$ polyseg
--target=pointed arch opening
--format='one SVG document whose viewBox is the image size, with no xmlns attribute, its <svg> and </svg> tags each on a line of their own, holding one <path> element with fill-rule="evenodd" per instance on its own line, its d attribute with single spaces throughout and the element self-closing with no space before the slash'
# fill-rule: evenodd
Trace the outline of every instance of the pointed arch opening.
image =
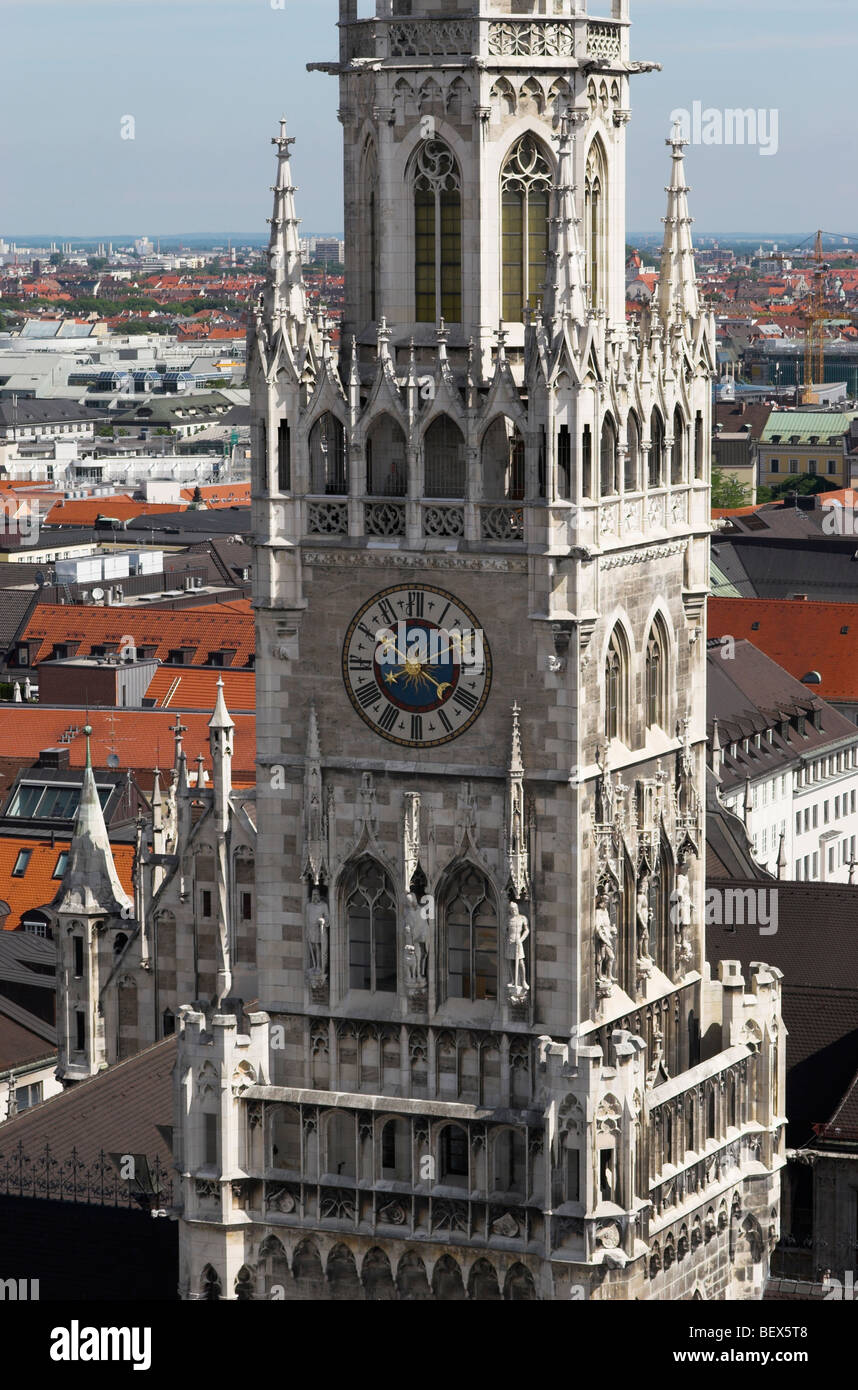
<svg viewBox="0 0 858 1390">
<path fill-rule="evenodd" d="M 586 161 L 584 198 L 585 210 L 585 236 L 588 294 L 590 305 L 594 308 L 604 307 L 606 295 L 607 278 L 607 161 L 601 139 L 597 136 L 591 142 Z"/>
<path fill-rule="evenodd" d="M 606 653 L 604 673 L 605 695 L 604 733 L 607 740 L 619 739 L 628 745 L 629 739 L 629 712 L 630 708 L 629 681 L 630 661 L 628 644 L 622 628 L 619 624 L 613 629 Z"/>
<path fill-rule="evenodd" d="M 462 321 L 462 229 L 461 174 L 455 157 L 447 144 L 437 137 L 424 142 L 418 149 L 413 164 L 415 235 L 415 321 L 435 324 L 440 317 L 455 324 Z"/>
<path fill-rule="evenodd" d="M 378 318 L 379 209 L 378 202 L 379 173 L 376 147 L 372 138 L 368 138 L 364 147 L 361 165 L 361 175 L 358 186 L 360 191 L 361 205 L 359 210 L 360 252 L 358 259 L 358 268 L 360 292 L 360 316 L 362 320 L 376 322 Z"/>
<path fill-rule="evenodd" d="M 369 496 L 385 497 L 392 496 L 405 496 L 407 492 L 407 462 L 405 434 L 400 424 L 389 414 L 384 413 L 375 420 L 367 436 L 365 448 L 367 477 L 366 490 Z"/>
<path fill-rule="evenodd" d="M 345 427 L 339 419 L 329 412 L 325 412 L 314 424 L 309 434 L 310 480 L 310 492 L 314 495 L 346 495 L 348 490 L 348 453 Z"/>
<path fill-rule="evenodd" d="M 650 447 L 648 477 L 648 484 L 650 488 L 658 488 L 663 486 L 664 478 L 665 432 L 664 422 L 660 411 L 656 406 L 652 411 L 650 423 Z"/>
<path fill-rule="evenodd" d="M 628 415 L 626 427 L 625 492 L 637 491 L 641 485 L 641 433 L 640 424 L 636 412 L 632 411 Z"/>
<path fill-rule="evenodd" d="M 647 728 L 659 727 L 666 732 L 669 726 L 668 694 L 669 690 L 669 645 L 666 627 L 659 613 L 652 622 L 647 639 L 645 663 L 645 679 L 646 683 L 645 698 L 646 724 Z"/>
<path fill-rule="evenodd" d="M 347 941 L 348 989 L 372 992 L 395 992 L 397 985 L 396 956 L 396 902 L 394 889 L 388 874 L 375 860 L 367 856 L 358 861 L 347 879 L 344 895 L 344 907 Z"/>
<path fill-rule="evenodd" d="M 526 307 L 535 311 L 544 293 L 549 245 L 549 204 L 552 179 L 552 162 L 543 145 L 528 131 L 517 140 L 508 155 L 501 172 L 501 217 L 502 319 L 509 322 L 523 322 Z"/>
<path fill-rule="evenodd" d="M 443 957 L 446 997 L 473 1000 L 494 1000 L 497 996 L 498 960 L 498 914 L 494 893 L 485 875 L 473 865 L 465 864 L 454 873 L 438 896 L 438 913 L 445 949 Z"/>
<path fill-rule="evenodd" d="M 673 439 L 671 447 L 671 484 L 675 486 L 684 483 L 686 475 L 686 431 L 685 420 L 681 409 L 678 405 L 674 410 L 673 421 Z"/>
<path fill-rule="evenodd" d="M 440 415 L 430 425 L 424 437 L 424 496 L 430 498 L 463 499 L 465 494 L 466 466 L 466 449 L 464 436 L 454 421 L 448 415 Z"/>
<path fill-rule="evenodd" d="M 608 414 L 604 419 L 601 432 L 600 449 L 600 482 L 601 496 L 605 497 L 614 495 L 619 491 L 617 433 L 616 427 L 612 416 Z"/>
<path fill-rule="evenodd" d="M 524 439 L 516 423 L 507 416 L 498 416 L 489 426 L 483 437 L 481 449 L 481 468 L 484 498 L 488 500 L 522 500 L 525 495 L 525 448 Z"/>
</svg>

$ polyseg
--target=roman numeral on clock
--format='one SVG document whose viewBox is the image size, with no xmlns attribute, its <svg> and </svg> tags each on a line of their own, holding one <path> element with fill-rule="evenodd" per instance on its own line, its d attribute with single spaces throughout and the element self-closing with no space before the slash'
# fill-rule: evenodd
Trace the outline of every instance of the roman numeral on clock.
<svg viewBox="0 0 858 1390">
<path fill-rule="evenodd" d="M 388 704 L 380 717 L 376 721 L 379 728 L 388 733 L 392 730 L 401 712 L 392 705 Z"/>
<path fill-rule="evenodd" d="M 362 658 L 352 654 L 349 658 L 349 670 L 365 672 L 372 670 L 372 663 L 370 659 Z"/>
<path fill-rule="evenodd" d="M 366 708 L 380 701 L 381 695 L 377 687 L 374 682 L 369 682 L 355 689 L 355 696 L 362 708 Z"/>
<path fill-rule="evenodd" d="M 412 740 L 423 740 L 423 719 L 421 715 L 411 715 L 411 734 L 410 736 Z"/>
<path fill-rule="evenodd" d="M 458 689 L 453 697 L 453 703 L 462 706 L 466 711 L 470 712 L 474 710 L 478 702 L 477 697 L 472 693 L 464 689 Z"/>
<path fill-rule="evenodd" d="M 424 615 L 424 594 L 420 591 L 409 591 L 407 606 L 407 612 L 409 617 L 418 617 L 422 618 Z"/>
<path fill-rule="evenodd" d="M 438 711 L 438 716 L 440 721 L 444 728 L 448 733 L 452 732 L 453 727 L 444 710 L 443 709 Z"/>
<path fill-rule="evenodd" d="M 397 616 L 395 611 L 388 600 L 384 599 L 379 601 L 379 610 L 385 623 L 391 626 L 395 625 L 397 621 Z"/>
</svg>

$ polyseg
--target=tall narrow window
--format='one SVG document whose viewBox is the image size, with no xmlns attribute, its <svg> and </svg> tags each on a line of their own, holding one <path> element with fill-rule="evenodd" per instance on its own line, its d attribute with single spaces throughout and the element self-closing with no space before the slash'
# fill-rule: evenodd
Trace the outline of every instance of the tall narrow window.
<svg viewBox="0 0 858 1390">
<path fill-rule="evenodd" d="M 291 450 L 290 427 L 286 420 L 281 420 L 278 429 L 278 490 L 285 493 L 291 489 Z"/>
<path fill-rule="evenodd" d="M 651 442 L 649 461 L 649 488 L 656 488 L 663 485 L 664 475 L 665 432 L 662 417 L 657 408 L 652 411 L 650 432 Z"/>
<path fill-rule="evenodd" d="M 556 483 L 557 499 L 562 500 L 569 500 L 571 495 L 571 436 L 568 426 L 564 424 L 559 427 L 557 438 L 557 472 Z"/>
<path fill-rule="evenodd" d="M 374 423 L 366 442 L 367 492 L 369 496 L 405 496 L 407 489 L 407 464 L 405 436 L 400 424 L 385 412 Z"/>
<path fill-rule="evenodd" d="M 475 1000 L 497 998 L 497 915 L 492 894 L 486 879 L 478 870 L 467 866 L 457 873 L 445 895 L 444 911 L 447 948 L 447 997 Z"/>
<path fill-rule="evenodd" d="M 584 497 L 593 498 L 593 462 L 592 435 L 589 425 L 584 425 L 582 436 L 582 492 Z"/>
<path fill-rule="evenodd" d="M 524 440 L 517 425 L 506 416 L 500 416 L 493 421 L 483 437 L 481 452 L 481 465 L 484 497 L 491 500 L 520 500 L 524 498 L 525 488 L 525 451 Z"/>
<path fill-rule="evenodd" d="M 695 416 L 694 441 L 694 477 L 699 480 L 704 477 L 703 418 L 702 414 L 699 410 Z"/>
<path fill-rule="evenodd" d="M 547 271 L 549 208 L 552 168 L 548 157 L 531 133 L 526 133 L 516 143 L 505 162 L 501 177 L 502 221 L 502 317 L 506 322 L 523 322 L 525 305 L 534 311 L 543 295 Z"/>
<path fill-rule="evenodd" d="M 628 665 L 626 645 L 620 629 L 616 628 L 612 635 L 605 660 L 605 735 L 608 740 L 617 739 L 627 740 L 626 728 L 628 703 L 627 693 Z"/>
<path fill-rule="evenodd" d="M 585 229 L 589 302 L 595 308 L 604 307 L 606 290 L 607 240 L 606 191 L 607 183 L 605 154 L 601 143 L 597 137 L 591 144 L 587 159 L 585 178 Z"/>
<path fill-rule="evenodd" d="M 349 987 L 353 989 L 380 992 L 396 992 L 396 912 L 393 891 L 386 873 L 372 860 L 366 858 L 357 865 L 346 901 L 348 944 Z"/>
<path fill-rule="evenodd" d="M 663 729 L 667 729 L 667 688 L 666 673 L 667 645 L 666 638 L 660 621 L 656 620 L 650 630 L 646 651 L 646 709 L 647 727 L 659 726 Z"/>
<path fill-rule="evenodd" d="M 673 424 L 673 442 L 671 448 L 671 484 L 675 486 L 685 482 L 685 422 L 681 411 L 678 406 L 674 411 Z"/>
<path fill-rule="evenodd" d="M 601 496 L 607 496 L 615 494 L 618 490 L 617 467 L 617 435 L 614 423 L 610 416 L 606 416 L 602 426 L 600 457 L 600 470 Z"/>
<path fill-rule="evenodd" d="M 361 165 L 359 182 L 361 202 L 357 215 L 358 235 L 356 275 L 359 292 L 360 316 L 362 321 L 377 321 L 378 246 L 378 161 L 374 143 L 370 138 L 366 144 Z"/>
<path fill-rule="evenodd" d="M 538 497 L 542 499 L 546 498 L 547 476 L 546 443 L 546 433 L 544 424 L 540 429 L 539 436 L 537 469 Z"/>
<path fill-rule="evenodd" d="M 625 464 L 625 488 L 627 492 L 636 491 L 641 486 L 640 479 L 640 459 L 641 455 L 640 438 L 640 428 L 637 416 L 634 412 L 630 412 L 627 421 L 626 429 L 627 439 L 627 448 Z"/>
<path fill-rule="evenodd" d="M 316 495 L 344 495 L 347 491 L 347 451 L 344 425 L 330 413 L 324 413 L 310 431 L 309 443 L 310 463 L 310 492 Z"/>
<path fill-rule="evenodd" d="M 418 151 L 415 169 L 415 321 L 434 323 L 441 317 L 450 322 L 462 322 L 462 249 L 461 178 L 455 158 L 446 144 L 434 138 L 425 142 Z"/>
</svg>

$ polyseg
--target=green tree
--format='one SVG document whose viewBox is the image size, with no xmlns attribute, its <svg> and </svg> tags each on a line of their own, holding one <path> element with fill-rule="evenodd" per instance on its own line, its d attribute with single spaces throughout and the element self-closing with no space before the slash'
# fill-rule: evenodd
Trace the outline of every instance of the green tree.
<svg viewBox="0 0 858 1390">
<path fill-rule="evenodd" d="M 713 469 L 712 476 L 711 508 L 735 508 L 751 505 L 751 490 L 749 485 L 743 484 L 732 475 L 725 475 L 721 469 Z"/>
</svg>

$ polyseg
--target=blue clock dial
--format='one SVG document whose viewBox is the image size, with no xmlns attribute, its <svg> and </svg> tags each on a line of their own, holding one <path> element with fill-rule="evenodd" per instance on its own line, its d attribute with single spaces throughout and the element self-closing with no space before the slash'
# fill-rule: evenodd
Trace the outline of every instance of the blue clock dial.
<svg viewBox="0 0 858 1390">
<path fill-rule="evenodd" d="M 409 747 L 427 747 L 448 742 L 470 727 L 484 706 L 491 685 L 491 656 L 484 634 L 473 614 L 453 595 L 425 584 L 388 588 L 366 602 L 352 620 L 343 647 L 343 675 L 350 701 L 361 719 L 383 738 Z"/>
</svg>

